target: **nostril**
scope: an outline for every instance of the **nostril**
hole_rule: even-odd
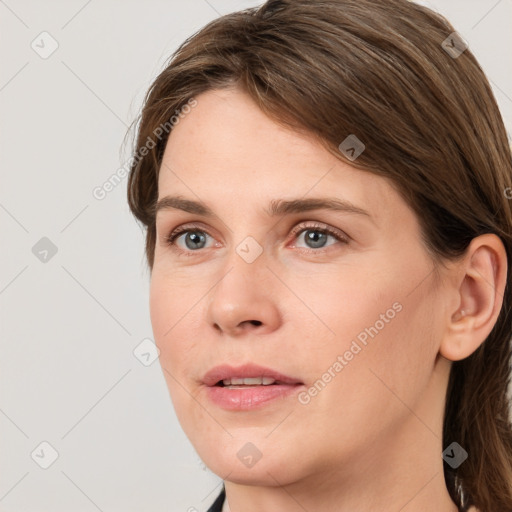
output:
[[[255,320],[251,320],[250,322],[253,326],[254,325],[258,326],[262,324],[262,322],[260,321]]]

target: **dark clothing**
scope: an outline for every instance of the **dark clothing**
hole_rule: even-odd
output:
[[[222,491],[217,498],[210,508],[209,508],[207,512],[221,512],[224,503],[225,497],[225,488],[223,487]]]
[[[215,501],[212,505],[208,510],[207,512],[222,512],[222,508],[224,503],[225,497],[225,488],[223,485],[223,488],[221,492]],[[470,507],[469,512],[473,512],[471,511],[477,512],[475,508]],[[468,509],[464,508],[461,508],[460,511],[463,512]]]

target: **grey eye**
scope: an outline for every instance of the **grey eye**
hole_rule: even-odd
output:
[[[325,244],[329,235],[320,231],[316,230],[305,230],[304,233],[305,233],[304,238],[307,245],[312,248],[316,248],[323,247]]]
[[[206,242],[206,236],[202,232],[198,231],[191,231],[183,234],[185,238],[185,244],[187,248],[192,250],[199,249],[203,248]]]

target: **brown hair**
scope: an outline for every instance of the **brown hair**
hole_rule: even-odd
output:
[[[512,161],[504,125],[488,81],[469,48],[457,56],[445,51],[442,44],[455,30],[442,16],[406,0],[269,0],[263,6],[226,15],[216,20],[183,43],[147,92],[138,130],[136,154],[155,137],[156,128],[165,124],[186,102],[207,90],[237,86],[249,94],[262,111],[278,122],[318,137],[328,150],[347,161],[337,146],[352,133],[366,145],[365,151],[351,165],[389,179],[417,215],[426,247],[436,262],[461,256],[475,236],[492,232],[501,238],[507,252],[508,272],[503,308],[489,337],[470,357],[452,364],[445,406],[443,447],[457,441],[470,455],[457,469],[444,465],[446,485],[453,500],[463,510],[474,504],[483,512],[512,511],[512,430],[507,389],[510,379],[512,323],[511,303],[512,213],[507,191],[511,191]],[[146,226],[146,257],[152,270],[155,246],[155,205],[158,195],[158,175],[167,138],[163,136],[144,158],[132,162],[128,185],[128,201],[133,214]]]

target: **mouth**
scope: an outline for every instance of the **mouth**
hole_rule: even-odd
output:
[[[285,383],[274,379],[270,377],[254,377],[250,378],[232,378],[224,379],[216,383],[215,386],[221,387],[225,387],[231,389],[245,389],[249,387],[267,386],[278,385],[284,385]]]
[[[277,399],[284,399],[295,393],[298,388],[304,385],[300,380],[283,374],[272,369],[254,365],[249,364],[237,367],[233,367],[226,365],[214,367],[203,378],[203,382],[207,387],[207,394],[209,399],[221,408],[228,410],[249,410],[260,407]]]
[[[261,386],[284,385],[293,385],[304,384],[300,380],[283,374],[273,369],[251,364],[247,364],[236,367],[232,367],[228,365],[222,365],[213,368],[205,374],[202,380],[204,384],[208,386],[229,387],[250,387]]]

